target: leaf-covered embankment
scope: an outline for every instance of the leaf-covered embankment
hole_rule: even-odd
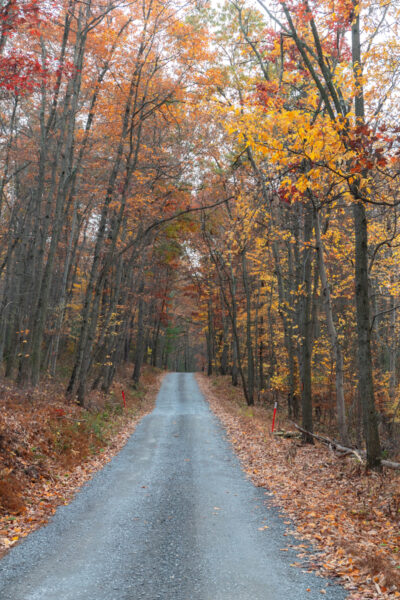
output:
[[[123,373],[114,384],[109,394],[92,393],[88,410],[66,402],[62,386],[53,383],[43,384],[39,390],[29,392],[20,390],[7,382],[1,382],[0,423],[0,556],[23,537],[46,522],[60,504],[68,504],[79,487],[85,483],[119,451],[133,432],[139,420],[153,409],[156,396],[164,373],[157,369],[150,368],[144,370],[139,390],[132,388],[130,378]],[[126,408],[123,407],[122,390],[126,393]]]
[[[365,474],[364,468],[350,458],[341,459],[318,441],[314,446],[302,445],[300,441],[275,437],[271,433],[272,409],[259,406],[249,408],[243,403],[241,390],[230,387],[226,377],[208,378],[198,374],[198,383],[211,408],[226,428],[230,440],[245,470],[256,486],[267,487],[268,493],[292,520],[296,528],[295,533],[311,543],[318,549],[318,553],[310,556],[312,566],[325,576],[340,576],[348,589],[350,600],[365,600],[375,598],[400,598],[400,521],[400,474],[394,471]],[[276,426],[286,429],[293,429],[283,415],[279,413]]]

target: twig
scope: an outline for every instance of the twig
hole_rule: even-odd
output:
[[[387,314],[396,310],[399,308],[400,308],[400,305],[396,305],[396,306],[389,308],[391,309],[384,310],[374,315],[371,323],[370,330],[371,332],[376,318],[382,315]]]

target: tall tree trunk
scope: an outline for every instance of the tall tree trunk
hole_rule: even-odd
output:
[[[134,370],[132,376],[132,380],[135,387],[139,385],[141,370],[143,361],[144,347],[144,300],[143,296],[144,290],[144,281],[142,278],[138,291],[139,296],[138,309],[138,315],[137,330],[136,343],[134,365]]]
[[[222,350],[220,364],[220,371],[221,375],[226,375],[228,372],[229,349],[228,334],[229,329],[228,326],[228,320],[227,320],[223,304],[223,300],[221,297],[222,328]]]
[[[362,406],[363,420],[367,454],[367,467],[381,469],[381,450],[375,406],[370,331],[370,309],[368,293],[368,234],[366,210],[360,194],[358,181],[351,186],[354,198],[353,213],[355,236],[355,284],[358,350],[358,380],[359,396]],[[352,55],[353,71],[356,89],[355,102],[355,108],[356,124],[363,125],[365,116],[362,77],[361,45],[360,34],[360,4],[357,0],[353,0],[355,11],[352,28]]]
[[[390,297],[390,311],[389,355],[389,371],[390,375],[389,384],[389,395],[393,403],[396,397],[397,377],[396,367],[397,363],[397,350],[396,327],[397,314],[395,304],[395,299],[392,294]]]
[[[243,283],[246,300],[246,338],[247,360],[247,381],[248,397],[247,401],[248,405],[254,405],[254,362],[252,341],[251,316],[251,295],[248,277],[247,263],[246,250],[243,250],[242,255],[242,269]]]
[[[294,301],[291,293],[285,294],[284,282],[281,268],[281,264],[278,245],[274,240],[272,247],[275,265],[275,273],[277,278],[278,288],[278,294],[279,304],[278,311],[282,321],[284,332],[284,342],[287,354],[288,380],[288,398],[287,402],[288,408],[288,417],[298,418],[298,403],[295,394],[295,353],[292,317],[287,314],[287,307]],[[291,256],[291,248],[288,246],[288,267],[289,281],[294,281],[295,275],[293,271]]]
[[[211,290],[210,288],[207,308],[207,332],[206,336],[207,346],[207,376],[211,376],[213,372],[214,346],[214,337],[213,314],[211,294]]]
[[[316,244],[319,262],[320,280],[321,278],[323,300],[326,316],[328,332],[331,340],[332,355],[334,355],[336,370],[336,399],[338,428],[341,442],[345,446],[349,446],[349,441],[345,410],[344,387],[343,356],[342,351],[334,321],[333,314],[333,310],[325,263],[323,242],[321,237],[320,220],[320,215],[319,211],[315,211],[314,218]]]
[[[302,425],[303,429],[311,433],[313,432],[312,403],[311,367],[312,349],[311,292],[312,276],[312,251],[310,247],[313,219],[313,213],[312,208],[308,203],[304,207],[304,221],[302,259],[301,264],[301,276],[302,286],[299,311],[300,339],[299,348],[300,360],[302,419]],[[313,436],[307,434],[303,434],[303,438],[306,443],[314,444]]]
[[[232,337],[232,361],[231,376],[232,386],[237,387],[239,382],[238,380],[238,376],[237,355],[237,348],[235,340]]]

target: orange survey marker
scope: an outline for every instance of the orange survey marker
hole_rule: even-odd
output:
[[[275,402],[274,407],[273,417],[272,422],[272,432],[273,434],[275,423],[275,421],[277,409],[277,402]]]

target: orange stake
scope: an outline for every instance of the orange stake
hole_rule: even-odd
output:
[[[277,409],[277,402],[275,402],[274,407],[273,417],[272,422],[272,432],[273,434],[275,423],[275,421]]]

